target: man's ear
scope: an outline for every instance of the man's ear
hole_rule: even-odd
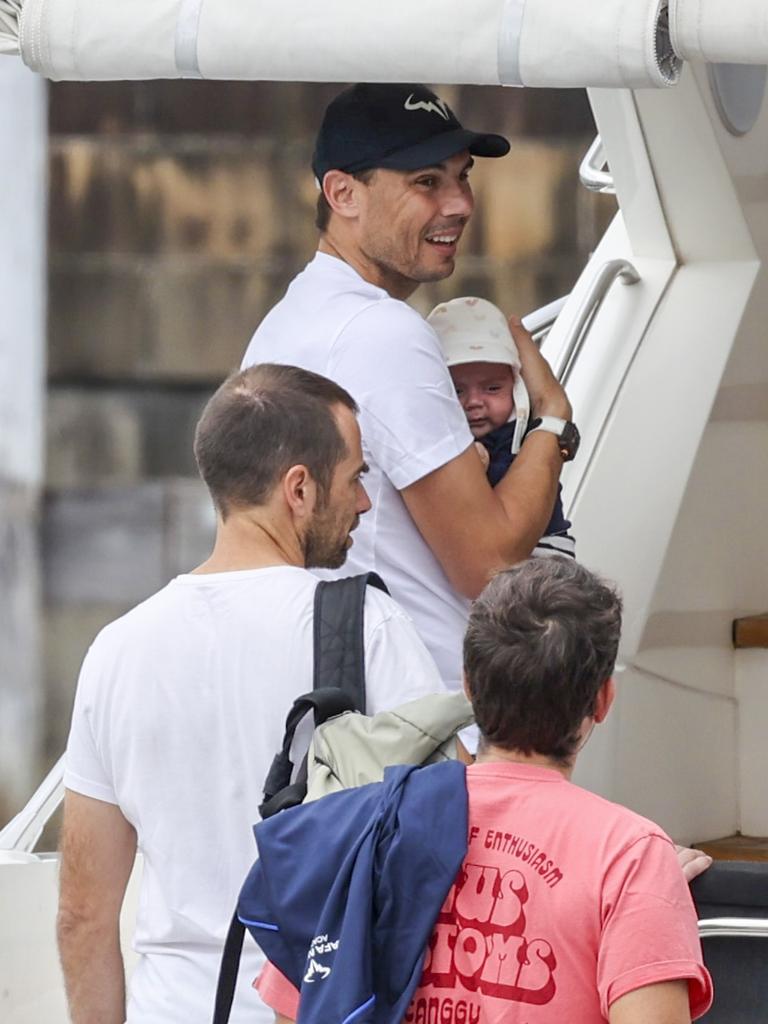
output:
[[[615,698],[616,693],[615,680],[611,675],[603,684],[598,692],[595,704],[595,712],[593,718],[596,723],[600,723],[604,721],[608,714]]]
[[[342,217],[349,219],[355,218],[359,213],[359,206],[358,197],[360,183],[351,174],[338,170],[330,170],[324,175],[322,187],[325,198],[332,211]]]
[[[284,499],[296,519],[308,519],[314,512],[317,494],[316,484],[306,466],[297,465],[289,468],[282,481],[282,488]]]

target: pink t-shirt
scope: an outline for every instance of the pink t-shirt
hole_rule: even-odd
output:
[[[703,1015],[712,1001],[712,983],[702,961],[694,907],[670,840],[656,825],[567,781],[559,772],[538,766],[497,762],[472,765],[467,771],[470,828],[468,854],[437,920],[426,956],[423,977],[404,1019],[409,1024],[438,1020],[483,1024],[596,1024],[606,1021],[610,1004],[626,993],[655,982],[688,979],[691,1017]],[[263,999],[278,1012],[295,1020],[299,993],[273,966],[268,964],[256,984]]]

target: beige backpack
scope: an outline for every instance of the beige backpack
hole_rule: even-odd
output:
[[[333,792],[382,780],[385,768],[392,765],[409,764],[429,764],[457,757],[457,733],[474,722],[471,706],[463,692],[431,694],[389,710],[370,716],[354,712],[346,712],[315,727],[309,752],[307,793],[304,802],[314,800]]]

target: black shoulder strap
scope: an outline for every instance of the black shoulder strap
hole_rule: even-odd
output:
[[[296,698],[287,716],[282,748],[275,756],[264,786],[264,801],[258,810],[264,819],[287,807],[295,806],[303,800],[307,787],[307,761],[306,756],[294,782],[290,782],[293,766],[289,756],[296,728],[303,717],[311,711],[316,725],[347,710],[365,711],[364,610],[366,589],[369,584],[387,593],[387,587],[376,573],[370,572],[347,578],[317,583],[314,604],[314,654],[313,691]],[[233,1002],[245,929],[235,913],[225,942],[216,994],[213,1024],[227,1024]]]
[[[228,1024],[235,991],[245,930],[236,913],[232,918],[224,946],[217,985],[212,1024]]]
[[[364,609],[366,589],[369,584],[387,592],[386,586],[377,574],[372,572],[338,580],[318,582],[314,602],[313,647],[313,690],[296,699],[287,716],[282,747],[275,757],[264,785],[264,800],[259,809],[262,818],[269,817],[278,811],[301,803],[306,793],[307,775],[306,759],[300,766],[295,778],[291,783],[294,766],[290,758],[291,749],[297,726],[307,713],[313,712],[315,726],[346,711],[365,711]]]
[[[382,579],[373,571],[363,574],[331,581],[321,581],[316,588],[314,607],[314,665],[313,688],[340,687],[352,698],[356,710],[365,713],[364,608],[366,589],[369,584],[387,593],[387,588]]]
[[[307,758],[302,762],[294,782],[290,782],[294,765],[290,758],[290,752],[297,726],[307,713],[313,712],[315,727],[330,718],[355,709],[350,695],[336,687],[324,687],[302,695],[295,700],[286,719],[282,748],[275,756],[264,784],[264,799],[259,808],[260,818],[265,819],[281,810],[301,803],[307,791]]]

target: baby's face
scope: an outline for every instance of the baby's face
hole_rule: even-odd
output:
[[[511,366],[500,363],[475,362],[449,367],[458,398],[464,410],[473,436],[478,439],[507,422],[514,411],[514,401],[512,391],[514,383],[514,373]]]

